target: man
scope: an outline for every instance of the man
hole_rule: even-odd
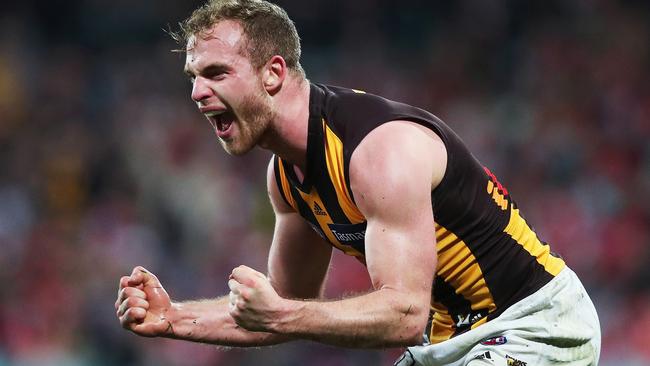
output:
[[[459,139],[442,121],[426,111],[359,91],[309,83],[300,65],[300,42],[294,26],[283,9],[261,0],[212,1],[195,11],[182,25],[181,39],[187,48],[185,71],[193,82],[192,98],[211,124],[225,151],[240,156],[258,145],[275,153],[268,167],[268,190],[277,221],[269,255],[267,276],[247,266],[236,267],[229,278],[230,295],[218,299],[173,303],[155,275],[140,266],[121,279],[116,307],[121,326],[143,336],[158,336],[230,346],[263,346],[298,339],[307,339],[344,347],[411,347],[397,363],[401,365],[538,365],[575,362],[584,365],[596,365],[601,341],[597,313],[577,277],[530,229],[508,192],[488,169],[481,166]],[[368,268],[374,290],[365,294],[334,301],[320,299],[333,246],[358,259]]]

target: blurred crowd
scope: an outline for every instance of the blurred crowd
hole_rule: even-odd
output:
[[[240,263],[264,271],[274,221],[265,191],[265,169],[270,153],[259,150],[241,158],[227,156],[189,97],[191,85],[182,76],[183,54],[169,52],[178,47],[164,31],[186,17],[200,1],[100,0],[41,1],[27,0],[0,4],[0,365],[388,365],[400,350],[344,350],[301,341],[268,349],[224,350],[212,346],[134,336],[120,328],[113,308],[119,278],[141,264],[157,274],[174,299],[206,298],[226,294],[229,271]],[[643,0],[483,1],[277,0],[295,21],[303,41],[303,65],[311,81],[362,89],[431,110],[457,131],[481,161],[500,177],[540,236],[580,275],[599,311],[603,335],[601,365],[650,365],[650,194],[650,3]],[[357,261],[335,254],[326,292],[335,297],[368,289],[368,277]]]

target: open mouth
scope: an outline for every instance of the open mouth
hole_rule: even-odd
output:
[[[234,122],[234,115],[225,110],[223,111],[213,111],[205,113],[206,116],[212,125],[214,129],[217,136],[223,139],[230,137],[232,130],[232,126]]]

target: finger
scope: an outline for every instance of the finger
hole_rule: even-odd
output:
[[[131,329],[135,324],[139,324],[143,322],[146,316],[146,310],[141,308],[134,307],[127,309],[125,313],[120,318],[120,322],[123,327],[127,329]]]
[[[117,299],[115,303],[115,308],[117,309],[120,303],[120,293],[123,288],[127,287],[129,276],[123,276],[120,278],[118,290],[118,295]]]
[[[118,303],[121,304],[126,298],[131,297],[137,297],[145,299],[147,298],[145,292],[139,289],[132,287],[126,287],[122,289],[118,295]]]
[[[252,293],[256,290],[243,286],[241,286],[239,290],[238,298],[239,298],[243,301],[241,302],[246,302],[250,300],[252,297]]]
[[[149,302],[144,299],[137,297],[129,297],[122,302],[117,311],[117,313],[118,317],[122,315],[130,308],[139,307],[137,308],[142,308],[146,310],[149,309]]]
[[[243,265],[239,265],[233,269],[231,273],[230,278],[235,278],[239,277],[244,276],[252,270],[250,267]]]
[[[237,295],[240,293],[239,287],[242,285],[235,279],[230,279],[228,282],[229,290],[230,288],[231,292]]]
[[[139,286],[143,284],[145,280],[145,278],[142,273],[138,272],[139,273],[134,273],[129,276],[127,282],[128,286],[135,287]]]
[[[146,287],[159,288],[163,289],[159,280],[154,274],[143,267],[137,265],[134,269],[131,275],[131,279],[129,283],[135,287],[142,288]]]
[[[229,294],[229,304],[232,306],[236,304],[238,297],[236,294],[231,291]]]
[[[256,271],[249,267],[241,265],[232,270],[230,278],[236,280],[240,283],[249,286],[254,287],[256,283],[255,278],[266,278],[262,274]]]
[[[133,275],[139,273],[152,273],[145,268],[141,266],[137,266],[133,268],[131,275]]]
[[[119,284],[119,288],[118,290],[128,286],[128,281],[130,277],[128,276],[122,276],[120,279]]]
[[[237,308],[236,301],[235,302],[229,303],[229,315],[235,319],[237,318],[238,314]]]

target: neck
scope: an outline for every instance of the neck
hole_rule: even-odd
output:
[[[297,166],[304,172],[306,164],[306,157],[309,113],[309,103],[310,85],[308,81],[302,77],[288,76],[282,87],[272,98],[273,107],[275,111],[275,116],[259,146],[274,153],[283,159]]]

